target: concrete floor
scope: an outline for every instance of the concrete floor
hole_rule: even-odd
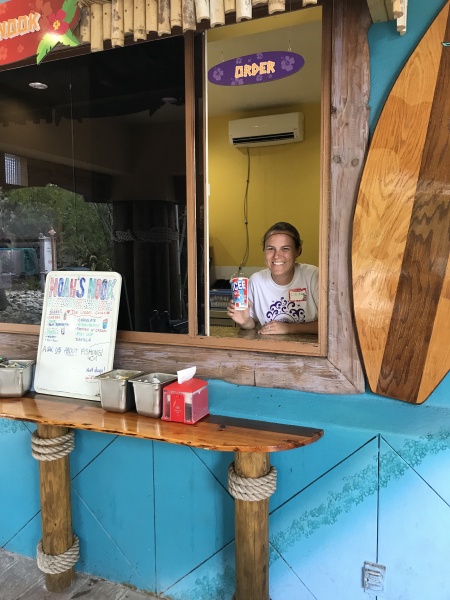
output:
[[[45,576],[38,568],[35,560],[5,551],[0,548],[0,600],[75,600],[79,598],[83,600],[161,600],[162,596],[156,596],[146,592],[135,590],[126,586],[117,584],[97,578],[87,574],[76,573],[75,581],[69,589],[60,593],[53,593],[48,591],[45,586]]]

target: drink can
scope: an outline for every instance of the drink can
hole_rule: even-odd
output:
[[[232,297],[234,304],[236,310],[244,310],[248,308],[248,277],[234,277],[230,280],[232,293]]]

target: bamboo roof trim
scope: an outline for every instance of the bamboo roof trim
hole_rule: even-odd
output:
[[[235,14],[236,22],[252,19],[254,7],[267,6],[268,15],[285,12],[287,0],[78,0],[81,10],[81,18],[79,28],[80,41],[86,44],[90,43],[92,52],[104,50],[104,41],[110,40],[112,47],[122,47],[125,43],[125,35],[132,34],[134,41],[146,40],[149,34],[161,36],[197,30],[199,22],[211,28],[225,25],[226,15]],[[397,31],[403,36],[406,32],[406,25],[408,0],[367,0],[372,19],[374,23],[390,20],[397,20]],[[317,5],[318,0],[301,0],[302,6]]]
[[[145,40],[149,34],[165,35],[196,30],[199,23],[209,22],[209,28],[225,25],[226,15],[235,13],[236,22],[252,19],[253,8],[266,5],[269,15],[285,11],[285,0],[79,0],[81,15],[79,30],[80,41],[86,44],[90,43],[92,52],[104,50],[104,42],[110,40],[113,47],[121,47],[125,45],[125,35],[132,33],[134,41]],[[319,0],[302,0],[301,6],[316,5]]]

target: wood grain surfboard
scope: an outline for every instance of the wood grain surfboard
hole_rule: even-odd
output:
[[[450,14],[448,1],[431,25],[402,70],[387,100],[373,136],[363,173],[355,211],[352,245],[352,271],[355,318],[361,351],[370,389],[377,394],[413,403],[423,403],[450,370],[450,271],[449,260],[450,238],[450,46],[443,45],[450,41]]]

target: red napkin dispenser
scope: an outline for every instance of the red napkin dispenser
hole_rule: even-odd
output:
[[[163,390],[163,413],[161,417],[162,420],[179,422],[187,424],[192,424],[209,414],[208,403],[208,393],[207,382],[193,378],[185,382],[181,383],[176,382],[166,385]]]

